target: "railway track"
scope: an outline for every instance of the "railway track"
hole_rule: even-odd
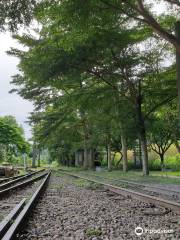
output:
[[[4,188],[3,190],[0,190],[0,199],[4,197],[5,195],[9,194],[14,190],[21,188],[22,188],[37,181],[44,177],[46,174],[45,172],[44,174],[42,174],[38,176],[28,180],[21,182],[9,187]]]
[[[22,174],[24,175],[13,176],[15,177],[4,178],[0,179],[0,184],[5,183],[3,182],[7,182],[11,180],[16,179],[23,176],[27,175],[29,174]]]
[[[95,180],[91,178],[85,177],[80,175],[68,173],[67,171],[61,170],[64,174],[77,178],[78,178],[89,181],[94,183],[99,184],[105,187],[105,189],[109,190],[111,192],[134,198],[144,202],[150,203],[159,206],[164,207],[168,209],[172,210],[179,214],[180,214],[180,203],[173,201],[172,201],[158,197],[153,196],[136,191],[117,186],[110,184],[102,182],[104,181]]]
[[[122,186],[129,188],[134,190],[135,189],[141,192],[142,193],[147,193],[147,191],[149,195],[156,196],[160,196],[162,195],[169,200],[175,200],[175,201],[180,203],[180,188],[175,190],[174,189],[164,188],[161,186],[156,186],[129,181],[122,179],[115,179],[108,177],[104,177],[93,174],[86,173],[86,176],[92,177],[93,178],[107,181],[109,183],[114,184],[121,187]]]
[[[5,184],[4,182],[0,182],[0,190],[3,189],[4,189],[14,184],[16,184],[16,183],[32,177],[33,176],[39,173],[44,171],[44,169],[38,171],[36,171],[32,173],[25,174],[20,176],[16,176],[11,178],[6,179]]]
[[[39,184],[39,180],[43,178],[47,175],[47,171],[46,173],[40,173],[43,171],[36,172],[37,176],[36,177],[35,173],[28,176],[28,178],[25,177],[12,182],[8,182],[8,184],[3,184],[2,188],[0,188],[0,220],[10,211],[11,211],[14,206],[24,197],[30,197],[31,194],[34,190]]]
[[[26,237],[36,236],[40,235],[40,240],[43,235],[43,239],[49,239],[47,234],[52,234],[52,239],[60,239],[63,235],[59,238],[61,231],[57,233],[55,229],[56,235],[49,231],[49,219],[52,228],[55,221],[59,221],[59,216],[66,218],[62,213],[66,214],[67,209],[72,207],[72,198],[75,203],[81,197],[75,192],[74,187],[69,190],[71,182],[66,181],[67,188],[65,188],[57,185],[58,181],[54,179],[55,182],[50,186],[54,188],[46,195],[46,200],[42,199],[39,206],[36,210],[42,211],[42,218],[35,212],[29,221],[31,225],[26,225],[26,228],[23,232],[24,223],[28,219],[33,208],[37,202],[47,183],[50,175],[49,171],[44,177],[43,181],[39,186],[37,180],[33,185],[29,196],[29,186],[26,193],[23,189],[19,195],[19,191],[15,191],[10,195],[17,199],[12,209],[4,212],[4,218],[0,225],[0,239],[4,240],[21,239],[27,239]],[[170,217],[170,221],[174,221],[175,216],[180,213],[180,204],[160,199],[134,191],[109,184],[96,180],[70,173],[62,171],[62,175],[72,178],[80,178],[93,183],[104,186],[95,192],[96,196],[93,201],[98,201],[99,197],[103,195],[107,197],[106,201],[109,201],[108,198],[113,199],[108,202],[113,204],[112,201],[120,201],[121,211],[122,211],[120,215],[128,213],[127,215],[131,217],[132,211],[137,211],[140,217],[150,215],[149,219],[154,215],[158,215],[154,218],[166,219],[162,216],[166,216]],[[46,217],[45,216],[50,203],[49,200],[52,199],[51,209],[52,208],[57,200],[57,210],[54,206],[54,211],[58,211],[59,207],[59,201],[61,197],[66,198],[70,205],[68,206],[65,198],[64,206],[62,202],[62,210],[61,215],[57,215],[56,220],[54,218],[54,213],[50,214],[52,210],[50,210]],[[141,203],[137,201],[133,201],[128,197],[130,196],[141,201]],[[100,203],[96,210],[100,211],[103,203]],[[38,232],[33,230],[37,223],[39,228]],[[72,189],[73,192],[71,201],[68,199]],[[141,204],[142,211],[134,210],[138,208],[139,204]],[[43,221],[47,221],[47,228],[44,226]],[[62,192],[59,196],[59,191],[63,191],[65,194],[63,197]],[[8,197],[5,202],[11,202],[10,198]],[[116,213],[116,208],[112,208],[116,215],[118,211]],[[58,191],[53,191],[55,187],[57,187]],[[88,190],[79,190],[84,191],[88,194]],[[62,233],[66,236],[66,230]],[[61,185],[62,178],[60,176],[61,181],[59,182]],[[32,226],[32,222],[34,222],[35,226]],[[120,194],[120,196],[114,195],[115,194]],[[67,195],[66,191],[70,191]],[[131,211],[129,208],[131,203]],[[69,217],[69,221],[71,221],[71,217]],[[88,216],[83,211],[82,213]],[[50,216],[53,217],[50,221]],[[106,220],[109,221],[109,216]],[[0,214],[1,212],[1,205],[0,207]],[[57,227],[59,225],[55,222]],[[105,207],[101,210],[104,211]],[[73,182],[75,180],[69,180]],[[156,207],[160,205],[160,208]],[[15,192],[17,196],[15,197]],[[151,203],[150,205],[146,203]],[[68,213],[70,214],[72,210]]]
[[[21,179],[23,176],[24,178],[27,177],[33,176],[33,175],[41,172],[45,170],[44,169],[40,169],[42,170],[31,172],[33,173],[29,173],[25,174],[12,177],[0,179],[0,186],[7,182],[9,182],[13,181],[17,179]]]
[[[60,171],[55,171],[52,175],[48,188],[46,192],[33,213],[26,226],[25,230],[21,232],[18,239],[23,240],[41,239],[46,240],[53,239],[57,240],[64,239],[78,239],[98,240],[111,239],[115,240],[138,239],[167,239],[178,240],[180,236],[179,227],[179,217],[176,212],[159,206],[141,201],[112,192],[106,189],[101,185],[82,180],[76,177],[67,175]],[[144,234],[139,238],[135,233],[135,228],[138,226],[142,227]],[[148,233],[149,230],[162,231],[162,233]],[[169,233],[163,232],[164,231],[169,231]]]
[[[23,228],[25,222],[29,216],[32,210],[35,206],[47,185],[49,177],[50,177],[51,171],[50,171],[40,176],[42,176],[43,179],[44,178],[41,184],[32,189],[31,194],[31,196],[28,195],[29,191],[29,187],[27,192],[24,197],[24,193],[18,196],[14,197],[15,199],[16,197],[16,203],[12,209],[6,214],[0,224],[0,239],[5,240],[11,240],[18,239],[18,235],[19,231]],[[10,203],[12,199],[10,201],[9,198],[5,201],[9,200]],[[39,180],[40,178],[38,180],[37,177],[36,176],[36,181]],[[14,201],[13,204],[15,203]]]

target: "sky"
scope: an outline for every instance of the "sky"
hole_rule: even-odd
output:
[[[27,139],[31,137],[31,133],[30,126],[26,123],[29,113],[33,111],[33,104],[30,102],[23,99],[18,95],[16,93],[10,94],[9,92],[13,87],[13,85],[9,83],[12,79],[10,77],[18,73],[17,65],[19,60],[15,57],[9,56],[5,52],[11,48],[9,47],[15,47],[20,48],[17,42],[11,38],[10,34],[6,32],[7,33],[1,33],[0,36],[0,116],[8,115],[12,115],[15,116],[18,123],[22,125],[25,131],[25,135]]]

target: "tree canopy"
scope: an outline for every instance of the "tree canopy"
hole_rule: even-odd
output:
[[[20,74],[14,76],[12,83],[17,86],[11,91],[16,91],[24,98],[34,102],[35,110],[30,119],[34,127],[35,140],[39,146],[46,146],[52,154],[53,158],[66,164],[76,162],[78,153],[83,152],[83,167],[88,168],[94,167],[95,155],[96,151],[102,152],[106,150],[109,171],[112,167],[112,160],[111,155],[112,149],[121,148],[123,159],[123,170],[127,172],[127,150],[135,148],[139,138],[142,157],[143,174],[147,175],[149,171],[148,164],[148,148],[149,142],[156,144],[153,135],[148,132],[155,132],[151,126],[154,118],[158,123],[154,125],[154,129],[160,124],[162,128],[167,127],[159,122],[163,121],[157,117],[162,114],[162,107],[168,107],[170,112],[175,112],[171,106],[172,100],[177,109],[176,69],[175,56],[172,44],[179,52],[179,41],[173,32],[175,23],[178,19],[175,13],[159,14],[152,13],[153,7],[143,1],[107,1],[103,0],[97,1],[87,1],[79,0],[75,1],[69,0],[67,1],[41,1],[37,4],[34,16],[41,26],[37,35],[23,34],[14,36],[21,44],[27,47],[27,51],[12,49],[8,53],[20,58],[19,70]],[[174,134],[168,135],[168,144],[176,141],[178,146],[179,135],[178,130],[174,127]],[[178,1],[163,1],[170,5],[178,13]],[[165,41],[160,40],[158,36],[162,37]]]
[[[25,139],[23,129],[17,124],[16,119],[12,116],[3,116],[5,117],[0,117],[0,148],[3,149],[4,149],[6,155],[10,155],[10,159],[13,154],[17,155],[19,153],[23,154],[24,153],[28,153],[29,151],[29,144]],[[4,159],[7,160],[9,159]]]

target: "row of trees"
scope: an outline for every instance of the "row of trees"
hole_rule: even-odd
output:
[[[177,16],[179,9],[179,1],[162,1],[170,5],[170,11],[166,14],[158,15],[151,13],[154,5],[150,6],[139,0],[135,1],[108,1],[104,0],[96,1],[69,0],[67,1],[39,1],[37,5],[32,5],[32,13],[35,6],[34,16],[41,26],[34,36],[25,34],[20,36],[16,34],[15,38],[29,49],[25,52],[13,48],[9,53],[20,58],[19,68],[21,73],[13,77],[13,84],[18,86],[15,90],[24,98],[33,101],[36,107],[36,111],[31,117],[34,127],[34,138],[39,147],[48,147],[52,157],[66,164],[74,162],[74,153],[83,149],[83,165],[86,169],[94,166],[95,149],[107,149],[108,168],[111,169],[112,162],[111,151],[122,151],[123,159],[123,170],[127,172],[127,149],[135,149],[138,138],[141,146],[143,172],[146,176],[149,172],[148,163],[148,145],[159,154],[163,164],[164,154],[171,144],[175,143],[178,149],[179,132],[177,114],[177,87],[176,82],[177,76],[174,46],[176,50],[177,65],[180,48],[180,43],[178,35],[179,27]],[[176,36],[172,33],[176,25]]]
[[[20,126],[18,124],[13,116],[3,116],[5,117],[0,117],[0,162],[5,162],[5,161],[9,162],[13,162],[16,157],[20,156],[29,152],[30,148],[30,146],[26,140],[25,140],[23,128]]]

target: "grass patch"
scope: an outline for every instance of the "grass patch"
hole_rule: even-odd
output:
[[[91,170],[81,171],[83,170],[77,172],[75,168],[75,170],[71,169],[70,171],[69,169],[69,173],[72,173],[80,175],[84,177],[91,178],[90,176],[91,174],[94,175],[107,178],[120,179],[128,180],[136,182],[144,183],[148,183],[167,184],[180,184],[180,178],[171,178],[167,176],[175,176],[175,173],[174,173],[172,172],[167,172],[167,173],[159,171],[151,171],[149,176],[143,176],[141,171],[130,170],[129,172],[125,173],[123,171],[119,170],[114,170],[110,172],[103,170],[101,172],[89,171]],[[100,179],[93,177],[92,176],[93,179],[101,181]],[[177,172],[176,174],[179,174],[180,176],[180,172]],[[61,172],[60,172],[61,174],[63,173]]]
[[[89,228],[85,230],[85,234],[89,237],[96,236],[100,236],[102,233],[103,232],[99,229]]]
[[[124,173],[122,171],[102,172],[97,173],[95,172],[90,172],[92,173],[99,176],[112,178],[115,179],[121,179],[128,180],[136,182],[145,183],[149,183],[166,184],[180,184],[180,179],[173,178],[169,178],[166,174],[160,171],[156,171],[150,172],[150,175],[148,176],[142,176],[142,172],[140,171],[133,171],[135,170]],[[161,174],[160,175],[160,176],[157,175]]]
[[[54,176],[63,177],[63,178],[66,182],[74,185],[78,187],[85,188],[89,190],[93,190],[102,189],[102,185],[100,184],[91,182],[87,180],[76,177],[72,177],[67,175],[64,173],[60,171],[54,171],[53,174]],[[86,171],[82,171],[82,170],[77,172],[75,171],[77,170],[73,171],[72,172],[73,168],[70,168],[72,169],[67,172],[75,174],[80,175],[81,175],[82,172],[86,174]]]
[[[97,183],[89,182],[88,181],[88,186],[87,184],[86,189],[91,190],[93,190],[102,189],[102,185]]]
[[[63,184],[54,184],[50,187],[52,188],[59,189],[63,189]]]
[[[82,187],[83,188],[88,186],[89,185],[89,181],[83,180],[84,179],[69,176],[64,173],[60,171],[53,171],[53,175],[58,177],[62,177],[65,182],[71,184],[72,184],[78,187]],[[71,172],[70,170],[69,172]]]
[[[77,178],[73,180],[73,184],[78,187],[82,187],[83,188],[88,186],[89,184],[89,182],[85,180],[78,178]]]

